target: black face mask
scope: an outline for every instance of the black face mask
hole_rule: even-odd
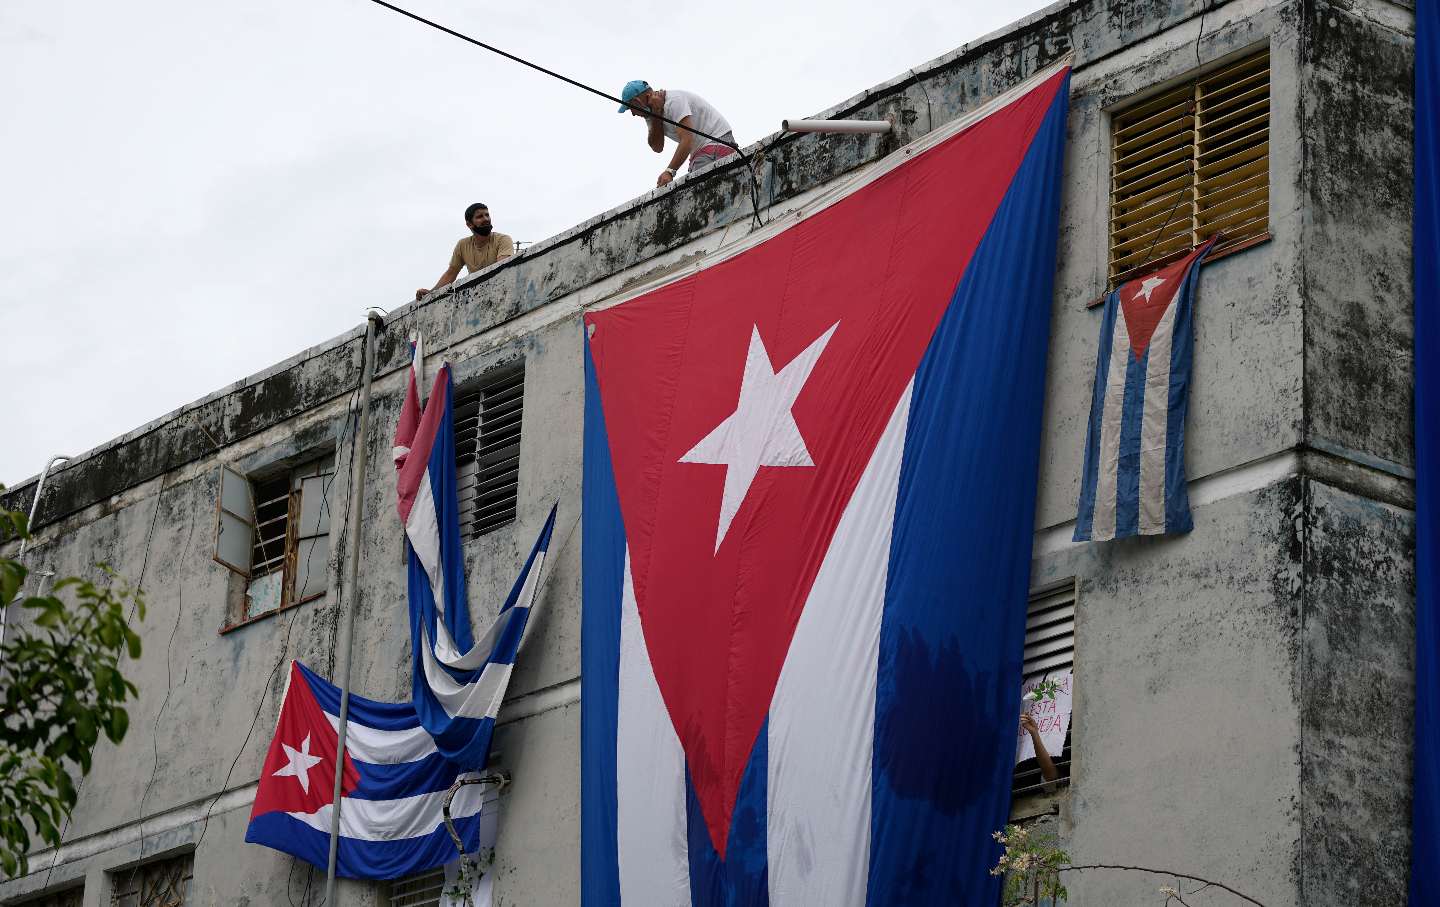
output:
[[[492,232],[493,226],[491,225],[487,225],[482,227],[471,227],[473,233],[482,237],[487,236]]]

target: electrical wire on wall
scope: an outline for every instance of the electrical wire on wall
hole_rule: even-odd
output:
[[[261,695],[245,737],[237,751],[216,795],[206,810],[201,830],[196,840],[195,849],[199,848],[205,836],[215,805],[228,789],[234,771],[251,740],[260,715],[268,702],[268,696]],[[358,384],[347,401],[345,421],[336,445],[337,450],[344,446],[346,433],[350,436],[349,460],[352,470],[357,467],[355,460],[355,424],[358,420],[358,414],[352,417],[356,396],[359,392]],[[268,690],[273,684],[278,672],[288,659],[293,630],[298,620],[300,608],[292,608],[279,657],[269,673],[264,687]],[[322,511],[328,511],[328,493],[338,473],[338,468],[322,486]],[[336,602],[340,602],[343,576],[337,576]],[[347,522],[351,502],[347,494],[343,524]],[[341,543],[345,540],[342,527]],[[313,554],[313,547],[307,558]]]

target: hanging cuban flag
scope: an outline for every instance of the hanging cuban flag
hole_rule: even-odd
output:
[[[1074,541],[1105,540],[1135,536],[1190,532],[1192,525],[1184,466],[1184,444],[1193,348],[1192,311],[1201,262],[1214,243],[1213,238],[1180,260],[1160,270],[1121,285],[1106,298],[1102,320]]]
[[[398,473],[398,510],[406,532],[413,663],[413,703],[423,725],[434,737],[440,752],[463,768],[484,768],[495,723],[528,622],[555,519],[553,507],[515,584],[490,628],[476,641],[471,630],[460,533],[456,482],[451,373],[448,364],[441,366],[422,412],[418,391],[422,347],[417,343],[394,447]]]
[[[583,514],[582,879],[584,905],[987,905],[998,901],[993,833],[1006,823],[1019,697],[1044,382],[1068,98],[1069,66],[1057,66],[890,156],[685,273],[663,278],[587,315]]]
[[[337,862],[338,876],[362,879],[396,879],[455,861],[456,848],[443,823],[442,809],[447,790],[462,772],[440,754],[410,703],[388,704],[350,695]],[[283,851],[324,870],[328,864],[339,726],[340,690],[297,661],[292,666],[276,729],[263,766],[245,840]],[[482,803],[497,796],[487,785],[463,785],[451,804],[451,817],[468,853],[495,839],[495,810],[482,814]]]

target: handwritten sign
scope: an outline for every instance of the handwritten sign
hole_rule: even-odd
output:
[[[1042,680],[1052,680],[1058,682],[1059,687],[1053,700],[1027,701],[1022,700],[1022,709],[1034,718],[1046,751],[1056,760],[1060,757],[1069,725],[1072,705],[1073,671],[1028,680],[1022,688],[1022,696],[1029,693]],[[1017,723],[1017,763],[1035,757],[1035,751],[1031,735]]]

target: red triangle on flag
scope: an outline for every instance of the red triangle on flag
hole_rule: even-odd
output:
[[[262,768],[251,818],[273,811],[311,813],[333,802],[335,765],[339,744],[337,731],[315,698],[297,663],[293,662],[275,732]],[[361,781],[358,771],[347,753],[342,781],[342,793],[349,794]]]
[[[1120,287],[1118,292],[1133,355],[1137,361],[1142,358],[1160,321],[1175,298],[1190,268],[1197,258],[1209,248],[1209,242],[1197,248],[1184,258],[1150,274],[1131,280]]]

